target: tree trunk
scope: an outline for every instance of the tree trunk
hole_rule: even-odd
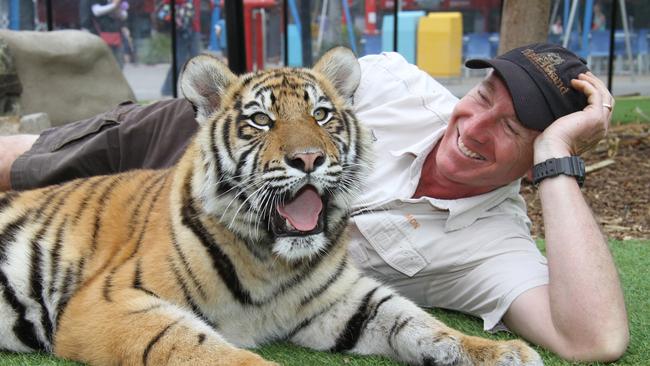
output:
[[[498,54],[502,54],[513,48],[536,42],[546,42],[548,34],[551,0],[503,0],[503,8],[500,33],[500,42]]]

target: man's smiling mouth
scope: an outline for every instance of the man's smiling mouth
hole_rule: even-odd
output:
[[[462,141],[462,140],[459,134],[457,141],[457,146],[458,144],[459,149],[463,154],[464,155],[469,158],[479,160],[486,160],[486,158],[479,154],[471,150],[467,147],[466,147]]]

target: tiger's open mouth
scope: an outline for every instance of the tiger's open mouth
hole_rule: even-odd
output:
[[[272,225],[272,230],[276,237],[287,236],[304,236],[316,234],[322,232],[324,228],[324,224],[325,210],[327,199],[319,195],[318,191],[312,185],[307,185],[299,190],[295,196],[288,200],[277,205],[271,221]]]

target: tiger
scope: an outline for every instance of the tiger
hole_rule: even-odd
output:
[[[360,80],[360,66],[353,52],[340,46],[325,53],[312,68],[277,68],[236,75],[212,55],[197,55],[184,65],[179,79],[182,94],[193,104],[200,127],[178,164],[166,170],[137,170],[114,175],[91,177],[24,192],[10,191],[0,196],[0,349],[18,352],[42,351],[92,365],[276,365],[253,351],[268,342],[284,341],[315,350],[384,356],[412,365],[542,365],[539,355],[522,340],[495,341],[467,335],[447,326],[406,298],[357,269],[347,255],[346,230],[353,200],[359,196],[372,163],[371,134],[353,114],[353,97]]]

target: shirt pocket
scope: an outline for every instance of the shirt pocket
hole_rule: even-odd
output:
[[[412,277],[427,266],[427,262],[423,256],[416,250],[411,240],[402,226],[402,222],[388,211],[355,216],[354,221],[359,231],[379,257],[392,269],[382,270],[382,265],[373,265],[374,269],[379,271],[384,275],[391,277],[395,277],[395,273],[390,273],[393,269],[403,275]]]

